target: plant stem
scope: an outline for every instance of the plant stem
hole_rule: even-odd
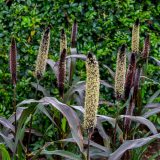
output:
[[[15,128],[14,139],[16,140],[17,126],[17,121],[16,108],[16,84],[14,84],[13,87],[13,106],[15,115],[14,118]],[[18,151],[15,151],[15,155],[14,156],[15,160],[16,160],[16,152]]]
[[[87,155],[87,160],[90,160],[90,154],[89,156],[90,148],[90,131],[91,130],[87,129],[88,138],[88,142]]]
[[[15,114],[15,118],[14,116],[15,120],[15,136],[16,138],[17,126],[17,121],[16,108],[16,85],[14,85],[13,92],[13,106]]]
[[[118,102],[116,102],[116,116],[115,123],[114,134],[114,138],[113,141],[116,149],[116,136],[117,124],[117,120],[119,115],[118,106]]]
[[[29,132],[27,146],[27,156],[29,153],[29,146],[31,138],[31,132],[33,119],[33,115],[31,113],[31,117],[29,127]],[[40,81],[41,80],[37,79],[37,84],[36,88],[35,99],[37,99],[38,86]],[[27,157],[27,159],[28,159],[28,158]]]

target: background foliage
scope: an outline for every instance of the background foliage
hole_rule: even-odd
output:
[[[18,102],[27,97],[32,97],[32,93],[34,92],[29,84],[33,80],[32,71],[34,71],[34,66],[38,50],[39,43],[42,31],[49,25],[52,25],[51,36],[51,44],[49,52],[49,57],[53,59],[57,59],[59,54],[59,45],[60,29],[64,27],[67,33],[68,43],[70,46],[70,41],[71,27],[75,18],[78,22],[78,50],[84,54],[91,50],[95,53],[99,61],[107,64],[110,68],[115,69],[115,63],[117,48],[124,42],[128,44],[128,50],[130,50],[131,38],[131,27],[136,18],[139,17],[141,22],[141,27],[140,31],[141,37],[141,49],[146,31],[151,34],[151,50],[150,55],[160,59],[160,41],[158,40],[160,35],[160,25],[159,21],[160,5],[157,0],[152,1],[148,0],[142,1],[144,0],[134,1],[130,0],[120,1],[119,0],[113,1],[109,0],[107,1],[97,0],[85,2],[73,1],[56,1],[50,0],[46,1],[36,0],[29,0],[5,1],[1,0],[0,15],[0,65],[1,63],[0,72],[0,110],[1,114],[9,115],[11,107],[11,92],[10,77],[8,63],[10,41],[12,34],[16,37],[18,52],[18,61],[19,65],[18,80]],[[159,68],[151,63],[149,63],[147,71],[148,77],[158,81],[159,72]],[[148,82],[144,89],[144,96],[148,97],[154,93],[157,89],[157,85]],[[109,74],[103,70],[101,75],[102,79],[112,81]],[[84,65],[79,63],[77,67],[82,71],[77,73],[84,79]],[[53,80],[49,73],[46,76],[46,87],[48,79]],[[54,85],[51,93],[54,93]]]

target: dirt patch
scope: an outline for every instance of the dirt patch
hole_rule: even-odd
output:
[[[147,160],[152,157],[154,158],[151,160],[160,160],[160,140],[156,140],[156,141],[152,143],[152,144],[148,146],[147,150],[144,152],[144,157],[143,155],[142,160]],[[158,153],[159,150],[159,155]]]

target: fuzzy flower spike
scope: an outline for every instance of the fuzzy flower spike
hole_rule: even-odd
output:
[[[142,53],[142,57],[145,59],[147,59],[149,55],[150,47],[150,39],[149,34],[147,34],[144,42],[144,45]]]
[[[117,55],[116,69],[115,80],[115,90],[116,98],[118,99],[123,97],[124,93],[125,78],[126,70],[126,46],[124,43],[124,46],[123,44],[121,48],[120,46],[120,48]]]
[[[93,54],[89,53],[87,57],[86,64],[87,79],[86,80],[86,87],[85,104],[84,121],[84,128],[87,129],[91,129],[95,127],[96,125],[96,120],[97,122],[96,116],[99,103],[99,92],[100,82],[99,71],[99,67],[98,62]]]
[[[132,31],[132,53],[138,54],[139,52],[139,33],[140,23],[138,18],[133,26]]]
[[[11,41],[10,54],[10,69],[12,84],[15,85],[16,85],[17,77],[17,69],[16,71],[17,65],[16,57],[17,53],[16,42],[14,38],[13,37]]]
[[[50,42],[50,28],[48,27],[45,31],[43,35],[42,36],[41,42],[40,43],[39,52],[38,54],[36,63],[35,76],[38,79],[40,79],[43,75],[45,71],[46,67],[47,60],[48,58],[48,54]]]
[[[66,75],[66,56],[67,52],[66,54],[66,49],[62,49],[64,50],[61,52],[58,68],[58,86],[60,95],[63,99],[64,90],[64,86]]]
[[[60,55],[62,53],[64,49],[67,51],[67,41],[66,34],[64,30],[64,29],[61,30],[60,41]]]

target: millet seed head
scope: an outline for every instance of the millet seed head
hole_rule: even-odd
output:
[[[47,60],[48,58],[48,54],[50,42],[50,28],[48,27],[43,34],[42,37],[40,44],[39,50],[36,63],[35,76],[38,79],[42,78],[43,75],[45,71],[46,67]]]
[[[139,52],[139,35],[140,23],[138,18],[133,26],[132,31],[132,53],[134,53],[138,54]]]
[[[16,42],[14,38],[11,39],[10,55],[10,69],[12,84],[15,85],[16,85],[17,79],[17,59],[16,61],[17,51]]]
[[[122,98],[124,93],[125,76],[126,72],[126,45],[124,45],[126,44],[122,45],[119,49],[117,56],[116,68],[115,81],[115,94],[117,99]]]
[[[84,128],[86,129],[90,129],[95,127],[96,125],[96,120],[97,122],[96,116],[99,103],[99,92],[100,82],[99,71],[99,67],[98,62],[95,57],[92,53],[89,53],[87,57],[86,64],[86,70],[87,74],[86,85],[85,104],[84,121]]]
[[[60,41],[60,55],[62,53],[65,48],[67,52],[67,41],[66,34],[64,30],[64,29],[61,30]]]

